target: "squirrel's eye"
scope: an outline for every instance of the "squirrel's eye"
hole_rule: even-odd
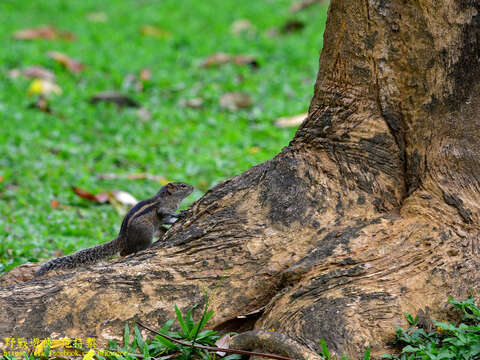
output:
[[[182,184],[181,187],[183,187],[183,188],[187,186],[184,184]]]

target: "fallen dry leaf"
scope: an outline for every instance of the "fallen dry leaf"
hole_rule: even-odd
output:
[[[233,62],[237,65],[249,65],[253,68],[257,68],[260,66],[258,62],[253,56],[249,55],[236,55],[235,57],[234,55]]]
[[[3,182],[4,180],[4,176],[0,176],[0,182]]]
[[[143,91],[143,84],[142,82],[138,80],[137,76],[134,74],[127,74],[124,79],[122,85],[122,89],[127,90],[132,88],[139,92]]]
[[[28,96],[41,95],[47,96],[53,93],[53,94],[60,95],[62,92],[61,88],[56,84],[50,81],[43,79],[34,79],[30,84],[27,93]]]
[[[88,14],[87,13],[86,18],[90,21],[96,23],[106,22],[108,20],[108,16],[103,12],[93,12]]]
[[[70,40],[74,40],[75,36],[69,32],[59,30],[54,27],[50,25],[42,25],[35,28],[22,29],[17,31],[12,35],[14,39],[21,40],[27,40],[42,39],[55,40],[59,39]]]
[[[215,342],[216,347],[224,349],[229,349],[230,344],[231,340],[230,334],[227,334],[223,336]],[[221,357],[225,356],[226,354],[227,353],[220,351],[215,352]]]
[[[55,74],[49,70],[40,66],[29,66],[31,67],[26,67],[22,69],[13,69],[9,71],[9,77],[14,79],[20,76],[24,76],[30,78],[37,78],[47,80],[53,82],[55,79]]]
[[[303,113],[301,114],[300,114],[288,117],[281,117],[275,120],[275,126],[279,127],[280,128],[292,127],[300,125],[305,119],[308,115],[308,113]]]
[[[28,106],[30,108],[37,109],[43,112],[51,114],[52,112],[48,102],[44,95],[40,95],[36,101]]]
[[[100,179],[104,180],[119,179],[123,179],[125,176],[121,174],[107,173],[103,174],[99,174],[97,177]]]
[[[255,30],[252,24],[249,20],[245,19],[240,19],[236,21],[231,25],[230,29],[232,33],[233,34],[237,36],[243,33],[245,33],[250,34],[248,35],[254,34]]]
[[[169,182],[164,176],[146,173],[145,173],[121,174],[109,173],[105,173],[107,174],[102,174],[98,175],[98,178],[101,179],[106,180],[119,179],[140,180],[149,180],[158,182],[165,186]]]
[[[260,151],[260,147],[256,146],[253,146],[248,149],[248,153],[252,155],[258,153]]]
[[[57,199],[56,201],[55,199],[53,200],[51,200],[50,204],[52,208],[65,210],[69,210],[73,209],[73,207],[66,205],[60,204]]]
[[[17,68],[16,68],[9,70],[8,74],[9,78],[14,79],[18,78],[21,74],[22,76],[22,70]]]
[[[285,34],[287,34],[300,31],[301,30],[305,27],[304,23],[298,20],[290,20],[285,23],[285,24],[278,28],[272,28],[268,30],[267,29],[266,36],[271,37],[277,37],[280,33]]]
[[[142,68],[140,71],[140,79],[143,83],[144,82],[151,80],[152,76],[152,73],[150,69],[146,68]]]
[[[278,28],[271,28],[266,31],[266,36],[269,37],[276,37],[279,35],[279,31]]]
[[[108,193],[105,193],[93,194],[83,189],[76,187],[71,187],[75,194],[84,199],[99,203],[105,203],[109,202],[109,197]]]
[[[165,30],[155,26],[151,25],[143,25],[140,29],[140,33],[145,36],[149,36],[159,38],[167,38],[171,36],[171,33]]]
[[[242,108],[247,108],[251,106],[253,102],[251,98],[248,94],[241,92],[229,92],[222,95],[219,101],[222,108],[234,111],[238,110]]]
[[[132,207],[139,201],[134,198],[131,194],[123,191],[114,191],[109,194],[109,200],[119,215],[124,216],[128,211]]]
[[[281,33],[286,34],[300,31],[301,30],[305,27],[305,23],[299,20],[290,20],[285,23],[285,24],[281,26],[280,31]]]
[[[253,56],[249,55],[232,55],[219,52],[221,53],[216,53],[211,55],[203,60],[201,66],[206,68],[221,65],[228,63],[232,63],[238,65],[249,65],[254,68],[259,68],[259,63]]]
[[[57,113],[52,110],[46,96],[40,94],[35,101],[35,102],[28,105],[28,108],[35,109],[39,110],[43,112],[57,117],[61,119],[66,119],[66,117],[62,114]],[[56,154],[55,152],[56,151],[51,149],[50,152]]]
[[[138,201],[134,196],[127,192],[118,190],[115,190],[110,193],[109,194],[109,199],[111,200],[113,199],[123,205],[132,206],[139,202]]]
[[[145,122],[151,119],[152,116],[150,111],[146,108],[145,107],[141,107],[137,109],[137,115],[139,119],[140,120],[144,122]]]
[[[188,107],[192,108],[197,109],[202,107],[204,102],[202,98],[193,98],[191,99],[184,99],[180,100],[180,105],[184,107]]]
[[[74,59],[63,53],[54,51],[50,51],[45,54],[49,57],[66,68],[73,73],[77,74],[84,70],[85,67],[84,64],[79,61]]]
[[[134,74],[127,74],[124,79],[122,84],[122,88],[124,89],[128,89],[133,88],[137,91],[140,92],[144,90],[145,83],[149,81],[151,79],[152,75],[151,71],[147,68],[140,69],[140,73],[138,77]]]
[[[326,3],[327,0],[300,0],[302,1],[298,1],[291,4],[290,9],[291,12],[297,12],[309,7],[314,4],[319,3]]]
[[[95,104],[101,102],[114,103],[119,106],[132,107],[139,107],[140,105],[139,103],[128,96],[124,94],[118,92],[112,91],[104,91],[91,96],[90,100],[89,100],[91,104]]]
[[[201,66],[204,67],[208,67],[225,64],[231,61],[232,57],[231,55],[224,53],[216,53],[211,55],[204,59]]]

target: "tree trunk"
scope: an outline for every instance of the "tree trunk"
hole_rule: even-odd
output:
[[[111,263],[0,289],[0,337],[95,336],[98,344],[120,336],[125,321],[139,320],[157,327],[173,316],[173,303],[185,309],[206,299],[201,290],[208,291],[215,314],[211,324],[217,328],[248,327],[238,324],[235,317],[265,308],[253,325],[255,329],[274,329],[305,347],[320,353],[320,338],[324,337],[332,352],[359,358],[367,345],[375,356],[387,350],[397,325],[405,326],[404,313],[429,308],[432,318],[445,319],[447,296],[459,298],[480,295],[479,224],[480,208],[480,3],[470,0],[365,1],[332,0],[330,7],[318,76],[307,120],[301,125],[290,145],[274,158],[214,187],[192,206],[186,219],[174,225],[153,249]]]

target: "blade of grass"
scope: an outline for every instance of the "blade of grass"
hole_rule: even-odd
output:
[[[180,311],[177,305],[175,304],[174,306],[177,318],[178,321],[182,330],[186,337],[189,333],[188,328]]]

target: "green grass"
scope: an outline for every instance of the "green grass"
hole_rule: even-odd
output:
[[[58,255],[57,250],[66,254],[113,238],[117,233],[122,219],[112,206],[90,203],[75,196],[69,186],[78,186],[93,192],[121,189],[130,192],[139,199],[149,197],[160,188],[160,183],[144,180],[99,180],[100,173],[128,174],[142,172],[163,175],[169,180],[187,182],[198,188],[185,203],[198,199],[204,191],[221,180],[230,177],[272,157],[292,138],[295,128],[279,129],[273,126],[274,118],[306,112],[313,92],[328,5],[318,5],[292,16],[288,9],[291,1],[182,0],[131,0],[100,2],[93,0],[71,1],[64,0],[28,1],[2,0],[0,4],[0,13],[4,14],[0,23],[0,129],[0,229],[0,273],[24,262],[42,260]],[[53,110],[66,118],[59,118],[28,107],[34,100],[26,95],[31,80],[23,78],[8,79],[8,70],[38,64],[54,71],[63,94],[52,98],[50,104]],[[108,104],[92,105],[88,103],[89,96],[103,90],[121,90],[124,77],[130,73],[137,73],[143,68],[151,68],[152,76],[144,92],[126,91],[152,113],[151,120],[140,120],[135,109],[120,109]],[[42,25],[49,24],[76,35],[76,41],[18,41],[11,38],[13,31]],[[246,66],[227,65],[206,70],[198,66],[203,58],[220,51],[229,53],[254,55],[260,64],[258,71]],[[254,103],[253,108],[236,112],[222,111],[217,100],[226,91],[243,91],[250,94]],[[61,51],[87,65],[87,69],[79,75],[73,75],[44,55],[48,51]],[[293,18],[306,22],[306,27],[297,33],[271,38],[265,32]],[[230,31],[231,23],[242,18],[249,19],[257,30],[254,35],[233,36]],[[142,35],[139,30],[142,25],[155,25],[171,34],[162,39]],[[179,101],[193,97],[204,97],[205,105],[200,111],[179,106]],[[93,12],[103,12],[109,17],[105,23],[93,23],[86,16]],[[50,204],[53,199],[72,208],[55,210]]]

